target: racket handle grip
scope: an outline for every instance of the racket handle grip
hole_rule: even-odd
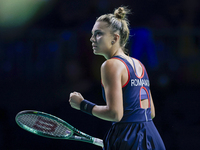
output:
[[[94,138],[93,140],[93,144],[94,144],[103,148],[104,147],[103,142],[103,140],[98,138]]]

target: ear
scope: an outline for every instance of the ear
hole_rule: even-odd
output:
[[[118,40],[119,42],[120,35],[116,33],[114,33],[114,38],[115,44]]]

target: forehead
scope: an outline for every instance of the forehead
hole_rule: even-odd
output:
[[[95,23],[93,27],[92,32],[92,33],[96,31],[97,30],[105,31],[109,31],[110,29],[108,23],[102,21],[99,21],[95,22]]]

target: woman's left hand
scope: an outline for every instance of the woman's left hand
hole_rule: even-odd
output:
[[[76,92],[72,92],[74,93],[70,93],[69,104],[70,102],[71,107],[75,109],[80,110],[80,103],[85,99],[83,97],[80,93]]]

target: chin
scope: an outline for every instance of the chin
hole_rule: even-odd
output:
[[[93,50],[93,53],[96,55],[101,55],[101,53],[97,50]]]
[[[103,53],[102,53],[98,51],[94,50],[93,52],[95,55],[99,55],[103,56]]]

